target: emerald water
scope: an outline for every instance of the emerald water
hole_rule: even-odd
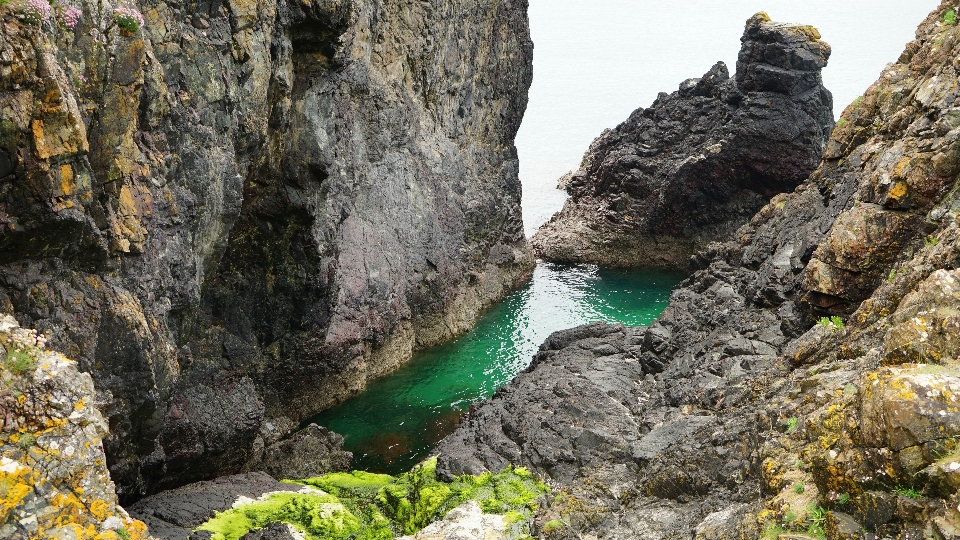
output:
[[[645,325],[655,319],[667,305],[671,291],[684,275],[659,271],[603,269],[588,265],[538,264],[532,280],[484,315],[473,330],[456,340],[417,353],[412,361],[397,371],[373,382],[358,396],[309,420],[344,435],[346,449],[354,452],[354,469],[396,474],[406,470],[428,454],[435,445],[458,425],[462,412],[469,409],[470,404],[488,397],[527,366],[538,347],[551,332],[594,321],[621,322],[627,325]]]

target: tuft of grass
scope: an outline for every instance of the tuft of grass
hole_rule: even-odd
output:
[[[827,327],[833,330],[840,330],[844,328],[844,324],[842,320],[839,316],[833,316],[829,317],[824,317],[820,318],[817,322],[818,325]]]
[[[822,540],[826,539],[825,527],[827,512],[827,510],[822,507],[811,507],[807,516],[808,526],[807,533]]]
[[[566,526],[566,523],[560,520],[552,520],[543,525],[543,531],[545,534],[549,534],[556,530],[560,529]]]
[[[767,521],[765,525],[761,536],[762,540],[778,540],[779,536],[787,531],[778,523],[774,521]]]
[[[847,493],[841,493],[836,500],[836,504],[839,506],[844,506],[850,502],[850,495]]]
[[[35,356],[27,351],[19,350],[8,352],[5,366],[13,375],[19,375],[25,372],[33,371],[37,365],[37,360]]]
[[[888,276],[888,281],[889,283],[893,283],[896,278],[897,272],[894,268],[894,270],[891,270]]]
[[[787,425],[786,434],[792,434],[797,429],[799,421],[797,417],[792,417],[786,420],[786,427]]]
[[[925,245],[929,247],[935,246],[938,245],[939,241],[935,236],[930,235],[925,238]]]
[[[129,533],[125,527],[121,527],[115,531],[119,537],[123,540],[130,540],[130,537],[131,538]]]
[[[911,487],[898,486],[893,489],[893,493],[897,495],[909,498],[915,500],[921,500],[923,497],[921,492]]]
[[[32,447],[36,442],[36,437],[32,434],[28,433],[20,434],[16,443],[21,449],[25,451]]]
[[[800,482],[799,482],[794,485],[793,490],[796,494],[800,494],[804,493],[805,489],[804,483]]]
[[[842,128],[847,122],[846,118],[840,118],[837,122],[836,124],[837,128]]]
[[[954,9],[949,9],[944,15],[942,20],[943,24],[948,26],[952,26],[956,24],[956,14]]]

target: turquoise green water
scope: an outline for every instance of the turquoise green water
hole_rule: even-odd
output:
[[[354,452],[354,468],[395,474],[406,470],[427,455],[437,442],[458,426],[461,412],[469,409],[470,404],[488,397],[527,366],[539,346],[551,332],[594,321],[621,322],[627,325],[645,325],[655,319],[667,305],[671,291],[683,277],[679,274],[653,271],[599,269],[595,266],[539,264],[531,281],[484,315],[473,330],[454,341],[419,352],[411,362],[399,370],[370,384],[361,395],[309,419],[345,436],[345,449]]]

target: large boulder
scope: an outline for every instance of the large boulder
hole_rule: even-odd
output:
[[[730,78],[727,66],[720,61],[701,78],[685,80],[673,94],[661,93],[651,107],[638,109],[621,125],[598,136],[584,156],[581,168],[560,180],[570,197],[562,210],[540,229],[532,240],[538,256],[556,262],[585,262],[611,266],[651,266],[687,270],[689,257],[713,241],[726,240],[776,194],[794,189],[816,168],[833,125],[832,96],[822,84],[821,69],[826,66],[831,50],[814,27],[772,22],[763,12],[747,20],[735,78]]]

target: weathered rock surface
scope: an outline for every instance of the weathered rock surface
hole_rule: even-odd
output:
[[[52,539],[87,538],[99,540],[146,540],[150,539],[145,524],[132,518],[118,504],[115,490],[107,469],[102,440],[108,431],[106,421],[97,409],[93,384],[89,375],[79,372],[75,363],[61,355],[38,347],[34,335],[27,334],[11,315],[0,315],[0,539]]]
[[[470,500],[450,511],[442,520],[432,523],[414,535],[402,536],[397,540],[504,540],[509,538],[506,533],[508,527],[504,524],[504,516],[495,514],[484,514],[478,502],[474,500]]]
[[[191,536],[192,531],[210,519],[217,512],[222,512],[231,508],[241,498],[255,500],[268,493],[285,491],[296,492],[304,487],[300,485],[281,483],[264,473],[256,472],[221,477],[211,481],[203,481],[160,493],[140,500],[129,507],[130,514],[147,523],[152,534],[164,540],[184,540]]]
[[[825,143],[833,127],[832,96],[822,84],[820,71],[827,63],[831,50],[813,27],[771,22],[767,15],[761,12],[747,21],[734,79],[730,78],[726,64],[718,63],[701,78],[685,80],[674,94],[661,93],[651,107],[634,111],[624,123],[598,137],[584,156],[580,169],[561,179],[561,186],[571,195],[563,209],[532,238],[537,255],[549,261],[594,263],[609,266],[654,266],[686,270],[691,256],[712,241],[726,241],[776,194],[794,189],[818,166]]]
[[[537,520],[570,524],[549,538],[659,538],[816,538],[820,530],[833,539],[866,532],[878,538],[951,538],[960,531],[960,512],[955,488],[960,452],[960,324],[957,320],[960,276],[960,123],[956,122],[960,30],[946,13],[954,7],[946,1],[923,22],[902,56],[844,113],[827,144],[822,165],[792,193],[777,195],[726,243],[715,243],[692,259],[697,271],[676,289],[664,314],[645,330],[596,325],[555,333],[541,348],[531,368],[481,406],[440,446],[439,473],[496,469],[506,462],[523,464],[553,480],[558,489],[551,505]]]
[[[305,428],[257,453],[260,457],[246,464],[245,468],[251,471],[265,471],[274,478],[286,479],[295,478],[312,478],[328,472],[341,472],[350,470],[353,454],[343,450],[344,438],[338,434],[311,423]]]
[[[77,2],[82,17],[73,31],[49,21],[40,26],[21,21],[14,2],[0,6],[0,308],[14,313],[21,323],[38,328],[93,377],[111,431],[104,441],[110,468],[122,497],[132,498],[186,482],[235,472],[293,431],[302,419],[359,391],[367,380],[400,366],[415,350],[466,330],[483,307],[527,277],[534,261],[522,231],[515,137],[525,107],[532,53],[524,1],[384,2],[380,0],[228,0],[171,2]],[[136,32],[120,30],[113,12],[120,5],[141,10],[146,24]]]

